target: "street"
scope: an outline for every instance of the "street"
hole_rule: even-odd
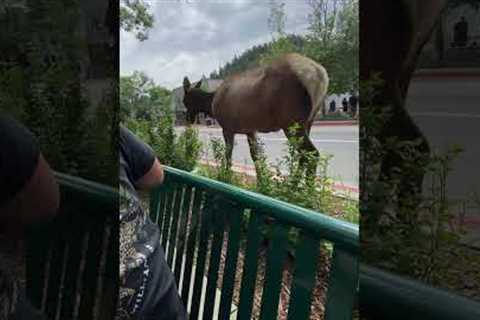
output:
[[[465,199],[473,192],[480,193],[480,172],[479,168],[480,150],[480,89],[480,76],[476,78],[448,78],[416,79],[411,83],[407,100],[407,107],[417,124],[427,137],[432,149],[444,150],[453,144],[462,146],[465,150],[454,163],[452,172],[447,181],[447,194],[450,199]],[[479,204],[472,204],[465,208],[470,227],[480,231],[480,219]]]
[[[477,161],[480,157],[480,146],[479,142],[480,134],[480,78],[475,80],[418,80],[411,83],[407,101],[407,107],[417,124],[427,137],[433,149],[445,150],[449,145],[456,144],[462,146],[465,150],[455,163],[453,171],[449,180],[448,194],[453,197],[463,197],[473,190],[480,190],[480,172]]]
[[[327,172],[337,183],[341,183],[358,189],[359,153],[358,126],[325,126],[312,126],[311,135],[312,141],[321,153],[333,155],[333,157],[330,161],[330,165]],[[282,131],[265,134],[259,134],[259,137],[264,144],[268,160],[274,163],[279,159],[285,155],[286,145],[286,139]],[[233,162],[253,166],[247,141],[246,135],[236,135],[235,140],[235,145],[233,153]],[[206,143],[213,138],[219,138],[223,140],[221,128],[214,128],[200,127],[200,136],[203,143]],[[210,149],[204,156],[209,159],[212,159],[212,153]]]

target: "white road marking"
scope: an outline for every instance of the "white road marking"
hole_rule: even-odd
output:
[[[442,117],[461,118],[480,118],[480,114],[459,113],[443,112],[414,112],[410,114],[413,116],[435,117]]]

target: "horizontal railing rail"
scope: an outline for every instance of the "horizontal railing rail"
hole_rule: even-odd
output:
[[[48,319],[72,320],[77,319],[113,319],[116,308],[115,304],[118,285],[118,192],[113,188],[79,178],[59,173],[54,173],[60,188],[61,196],[59,212],[53,221],[32,230],[27,239],[26,270],[26,287],[27,295],[34,305],[44,313]]]
[[[167,262],[173,271],[182,299],[190,314],[190,319],[232,319],[231,311],[236,308],[236,319],[307,319],[312,312],[324,313],[324,320],[351,319],[358,281],[358,226],[331,218],[322,214],[220,182],[172,168],[166,167],[165,183],[153,191],[150,198],[151,218],[158,223],[161,233],[161,243],[166,252]],[[315,292],[324,297],[324,311],[317,303],[312,311],[312,297]],[[329,243],[332,247],[331,255],[325,250],[321,251],[322,243]],[[219,299],[219,309],[215,311],[216,299]]]
[[[55,179],[62,189],[66,191],[70,191],[76,194],[82,194],[83,199],[91,199],[94,204],[106,203],[110,204],[114,204],[118,202],[118,190],[112,187],[108,186],[78,177],[58,172],[54,172]]]
[[[360,309],[361,313],[366,319],[373,320],[381,320],[385,319],[394,320],[476,320],[480,319],[480,303],[446,290],[443,290],[426,285],[414,280],[403,277],[369,266],[360,264]]]
[[[480,303],[376,268],[358,264],[358,227],[322,215],[318,213],[218,182],[167,167],[165,184],[151,192],[151,214],[161,229],[161,242],[166,251],[167,260],[173,271],[183,300],[187,304],[192,319],[213,319],[217,308],[218,319],[229,319],[235,296],[235,283],[241,281],[240,292],[236,292],[236,319],[252,319],[260,272],[264,273],[259,311],[256,316],[260,319],[278,319],[288,231],[295,227],[301,231],[295,249],[287,319],[307,319],[311,311],[311,300],[317,279],[315,274],[318,266],[318,246],[324,239],[333,244],[331,264],[325,301],[325,320],[350,319],[355,297],[360,292],[359,306],[363,318],[370,320],[390,319],[395,320],[467,320],[480,319]],[[51,319],[113,319],[118,281],[118,193],[115,189],[64,174],[56,173],[62,196],[60,213],[54,222],[30,235],[27,242],[27,294],[34,304]],[[270,243],[266,249],[265,270],[260,270],[259,256],[266,217],[273,219]],[[219,307],[214,302],[219,290],[220,294]],[[242,244],[242,233],[246,242]],[[244,218],[247,225],[241,225]]]
[[[184,171],[169,167],[166,167],[167,179],[173,179],[178,182],[184,182],[190,185],[210,190],[215,193],[223,195],[227,198],[246,206],[264,211],[268,211],[271,216],[291,225],[300,228],[304,229],[314,234],[319,234],[325,239],[331,241],[353,253],[357,253],[359,249],[359,232],[358,225],[332,218],[326,215],[256,193],[252,192],[224,183],[204,177],[194,175]]]

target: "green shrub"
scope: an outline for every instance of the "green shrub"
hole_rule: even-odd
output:
[[[327,170],[331,156],[322,154],[317,164],[317,176],[311,176],[306,173],[305,167],[301,165],[302,152],[299,151],[299,147],[302,143],[302,139],[290,139],[287,143],[287,151],[283,158],[273,165],[273,172],[264,152],[263,144],[259,141],[258,152],[258,159],[255,164],[257,175],[255,182],[250,182],[243,178],[246,174],[237,173],[228,168],[225,156],[225,145],[221,139],[213,138],[209,146],[217,166],[202,166],[194,172],[198,174],[256,192],[337,218],[353,223],[359,224],[359,210],[358,201],[341,198],[334,194],[333,181],[327,175]],[[290,228],[288,238],[288,252],[294,256],[295,248],[299,238],[298,229]],[[267,223],[261,231],[264,239],[270,239],[272,235],[272,226]],[[242,222],[243,228],[247,228],[250,215],[248,213]],[[306,154],[307,164],[315,160],[312,154]],[[299,126],[294,126],[289,130],[297,130]],[[327,246],[326,249],[330,252],[332,248]],[[281,167],[286,168],[283,173]]]
[[[175,152],[177,157],[177,161],[176,166],[188,171],[192,171],[196,166],[200,156],[202,148],[202,144],[199,139],[198,134],[198,130],[192,127],[187,127],[180,135],[177,141]]]
[[[352,116],[349,114],[348,114],[337,112],[333,113],[328,113],[318,119],[318,120],[323,121],[337,121],[335,120],[342,121],[346,121],[353,120]]]
[[[225,145],[221,139],[212,139],[209,147],[217,166],[204,166],[195,173],[217,180],[231,184],[306,208],[357,224],[359,220],[358,201],[339,198],[334,192],[333,181],[327,174],[327,169],[332,156],[321,153],[317,166],[317,176],[307,175],[305,170],[301,163],[302,153],[298,150],[303,140],[299,139],[288,139],[286,154],[273,165],[268,163],[267,158],[263,150],[263,144],[259,142],[258,159],[255,164],[257,172],[256,183],[248,183],[246,179],[242,179],[242,174],[236,173],[226,166],[225,151]],[[315,161],[313,155],[306,153],[307,162]],[[290,130],[297,130],[296,125]],[[281,168],[285,168],[282,173]]]
[[[175,120],[172,112],[167,104],[160,107],[160,114],[157,116],[152,115],[150,119],[136,119],[128,118],[124,124],[144,141],[152,147],[161,163],[165,165],[187,171],[191,171],[197,166],[201,153],[202,145],[199,139],[198,130],[192,127],[188,127],[178,135],[175,131]]]
[[[360,157],[360,169],[362,216],[361,224],[362,236],[362,256],[368,263],[436,285],[440,284],[449,272],[455,262],[447,253],[457,244],[462,231],[451,227],[454,203],[447,198],[447,178],[452,169],[452,164],[462,150],[454,146],[445,152],[432,152],[426,155],[418,150],[419,140],[400,141],[394,138],[381,142],[380,138],[383,127],[388,124],[389,118],[392,114],[392,110],[386,106],[375,105],[373,101],[381,81],[376,77],[372,80],[363,84],[362,96],[364,101],[360,134],[360,140],[362,145]],[[387,178],[381,175],[381,165],[387,154],[399,155],[402,160],[398,167],[393,168]],[[415,182],[404,181],[403,176],[419,176],[425,176],[424,185],[429,186],[423,190],[416,189]],[[398,191],[404,188],[411,189],[409,196],[398,197]]]

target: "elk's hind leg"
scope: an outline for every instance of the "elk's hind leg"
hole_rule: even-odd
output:
[[[235,133],[225,130],[223,130],[223,135],[225,143],[226,149],[226,155],[225,153],[227,165],[227,169],[230,169],[232,164],[232,156],[233,150]]]
[[[300,165],[305,168],[307,177],[311,177],[316,175],[316,170],[320,155],[319,151],[316,148],[310,139],[309,135],[310,127],[307,129],[306,125],[302,125],[292,132],[288,128],[283,130],[286,136],[289,140],[294,139],[301,140],[299,146],[301,154]]]
[[[247,138],[250,150],[251,157],[253,162],[254,162],[255,167],[257,176],[258,177],[261,172],[260,171],[258,166],[258,162],[257,162],[263,154],[263,150],[262,146],[258,143],[258,138],[255,132],[253,132],[247,134]]]

